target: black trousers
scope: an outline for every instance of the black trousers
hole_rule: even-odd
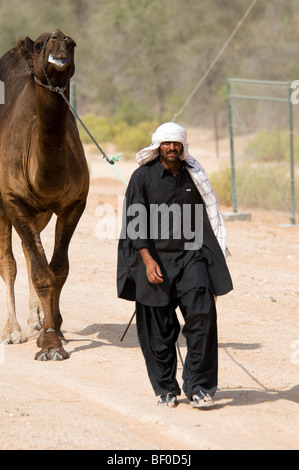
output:
[[[186,339],[187,353],[184,363],[183,374],[183,391],[189,400],[193,395],[202,392],[214,395],[217,387],[218,365],[218,350],[216,310],[214,297],[208,289],[201,288],[189,290],[172,304],[166,307],[154,307],[146,306],[136,302],[136,322],[139,341],[145,361],[149,378],[156,395],[161,395],[170,392],[180,396],[181,390],[176,379],[177,363],[176,343],[180,330],[180,326],[175,309],[179,306],[185,322],[181,332]]]

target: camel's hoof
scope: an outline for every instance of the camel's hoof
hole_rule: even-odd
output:
[[[40,323],[38,321],[36,322],[32,325],[31,324],[30,328],[35,331],[40,331],[42,327]]]
[[[3,336],[0,342],[7,345],[8,344],[21,344],[27,341],[27,338],[22,334],[23,333],[18,331],[16,332],[15,332],[3,335]]]
[[[38,353],[36,354],[35,359],[36,360],[43,361],[47,361],[48,359],[46,355],[46,354],[41,352],[40,354]]]
[[[45,330],[42,330],[37,341],[37,346],[42,349],[36,354],[35,359],[43,361],[51,360],[60,361],[68,358],[69,356],[62,346],[62,342],[57,333],[53,328],[49,328]]]
[[[64,350],[65,349],[61,347],[57,349],[55,348],[50,348],[50,349],[46,351],[42,350],[38,352],[35,356],[35,360],[44,361],[52,360],[55,361],[61,361],[69,358],[69,357],[68,353]]]
[[[30,310],[29,315],[27,322],[32,332],[36,331],[40,331],[42,329],[42,325],[44,316],[44,314],[40,306],[38,305],[37,307],[34,303],[34,306],[30,306]]]
[[[63,360],[63,356],[58,352],[56,352],[53,356],[52,360],[56,361],[60,361]]]

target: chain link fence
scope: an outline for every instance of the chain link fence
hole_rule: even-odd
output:
[[[294,225],[298,216],[299,198],[298,200],[299,184],[299,107],[296,89],[297,82],[264,81],[230,78],[227,82],[227,94],[231,163],[232,201],[233,211],[237,212],[240,208],[244,209],[257,208],[282,212],[289,218],[290,223]]]

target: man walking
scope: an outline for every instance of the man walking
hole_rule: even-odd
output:
[[[225,259],[227,253],[224,223],[215,194],[201,165],[189,155],[186,129],[171,121],[160,126],[152,136],[152,144],[138,153],[136,159],[140,166],[132,175],[126,192],[122,233],[119,241],[118,254],[117,281],[118,297],[136,302],[136,320],[138,336],[150,380],[155,393],[159,397],[158,404],[172,407],[177,405],[177,397],[181,392],[176,376],[177,367],[176,343],[180,330],[175,308],[180,307],[184,320],[182,332],[186,339],[187,352],[183,370],[183,390],[193,407],[211,406],[217,386],[218,364],[217,321],[214,297],[228,293],[232,288],[232,283]]]

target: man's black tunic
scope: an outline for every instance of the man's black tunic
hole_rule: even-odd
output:
[[[166,170],[158,158],[140,167],[132,174],[125,197],[125,214],[123,220],[123,230],[119,241],[118,252],[117,281],[118,297],[130,300],[136,300],[142,304],[150,306],[167,306],[184,293],[195,287],[203,287],[208,289],[216,296],[227,294],[233,288],[231,278],[227,267],[225,258],[212,229],[201,197],[186,168],[187,163],[182,161],[179,175],[175,177],[172,173]],[[180,239],[173,238],[171,229],[168,240],[160,237],[151,238],[150,215],[150,206],[166,204],[170,207],[175,204],[183,209],[183,204],[190,204],[194,208],[196,204],[203,204],[203,243],[201,248],[193,250],[185,250],[185,243],[191,241],[184,238],[184,229]],[[128,208],[133,204],[141,204],[147,208],[147,236],[138,237],[134,239],[129,237],[127,227],[134,217],[127,215]],[[153,284],[148,281],[144,264],[138,249],[144,247],[148,248],[151,255],[159,265],[163,275],[163,284]],[[195,211],[192,211],[191,221],[191,229],[195,227]],[[170,230],[172,226],[170,222]]]

